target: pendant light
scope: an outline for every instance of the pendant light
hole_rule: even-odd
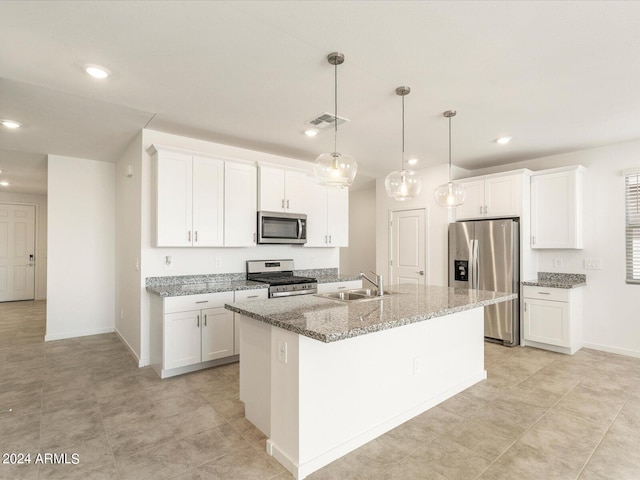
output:
[[[388,196],[399,201],[406,201],[414,198],[420,193],[421,187],[421,178],[416,171],[405,169],[405,120],[404,97],[410,93],[410,88],[406,86],[401,86],[396,89],[396,94],[402,97],[402,162],[400,170],[393,171],[386,176],[385,181],[385,186]]]
[[[350,186],[353,182],[355,178],[357,170],[357,164],[354,158],[346,154],[337,153],[337,124],[338,120],[337,111],[337,66],[343,63],[345,58],[343,54],[338,52],[332,52],[327,57],[328,63],[335,66],[334,79],[334,105],[335,109],[334,118],[334,150],[330,153],[323,153],[316,158],[314,165],[314,172],[319,184],[325,186],[342,188]]]
[[[437,204],[442,207],[451,207],[461,205],[464,201],[466,194],[464,187],[460,184],[453,183],[451,180],[451,118],[455,116],[457,112],[454,110],[448,110],[443,113],[443,116],[449,120],[449,153],[448,174],[449,182],[439,186],[435,189],[434,194]]]

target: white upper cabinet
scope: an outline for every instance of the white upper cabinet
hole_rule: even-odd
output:
[[[224,211],[225,217],[224,245],[235,247],[252,246],[256,245],[257,219],[257,167],[253,165],[230,162],[225,162],[225,169]]]
[[[306,247],[343,247],[348,246],[348,236],[349,194],[348,189],[343,189],[320,186],[314,176],[306,176],[304,186],[307,201],[304,207],[307,215],[307,240]]]
[[[531,177],[531,248],[540,249],[583,249],[583,187],[582,189],[584,167],[579,166],[555,169],[538,172]]]
[[[484,218],[509,217],[520,217],[522,212],[523,183],[527,177],[522,173],[494,176],[462,182],[466,190],[466,197],[464,203],[456,208],[456,220]]]
[[[190,154],[153,147],[156,190],[156,246],[165,247],[196,246],[222,246],[224,226],[223,220],[224,162],[218,159],[194,156]]]
[[[266,211],[297,213],[306,213],[304,209],[306,192],[304,190],[306,174],[304,172],[269,166],[260,166],[259,171],[259,186],[258,190],[259,202],[259,210]]]
[[[223,204],[224,200],[224,184],[225,166],[223,161],[211,158],[193,156],[193,189],[192,193],[193,203],[193,231],[192,238],[194,246],[221,246],[224,242],[223,234],[224,228]]]

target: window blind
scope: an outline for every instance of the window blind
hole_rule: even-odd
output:
[[[626,282],[640,284],[640,173],[630,173],[625,175],[625,194],[626,216]]]

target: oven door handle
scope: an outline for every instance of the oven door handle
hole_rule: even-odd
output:
[[[298,219],[297,222],[297,239],[301,239],[302,233],[302,219]]]
[[[291,296],[306,295],[315,294],[317,293],[317,289],[313,288],[315,289],[298,290],[292,291],[278,292],[272,293],[270,294],[270,298],[286,297]]]

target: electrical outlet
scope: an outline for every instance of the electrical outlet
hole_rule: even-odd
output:
[[[413,360],[413,375],[417,375],[420,371],[420,360],[418,357],[414,357]]]
[[[557,268],[562,268],[563,266],[563,259],[561,258],[554,258],[554,267]]]
[[[221,266],[221,258],[219,257],[215,257],[215,266],[216,268],[220,268]]]
[[[285,364],[287,364],[287,353],[288,347],[287,342],[282,340],[278,340],[278,353],[277,351],[279,361]]]
[[[315,256],[311,256],[310,255],[309,260],[310,265],[315,265],[316,260]]]

